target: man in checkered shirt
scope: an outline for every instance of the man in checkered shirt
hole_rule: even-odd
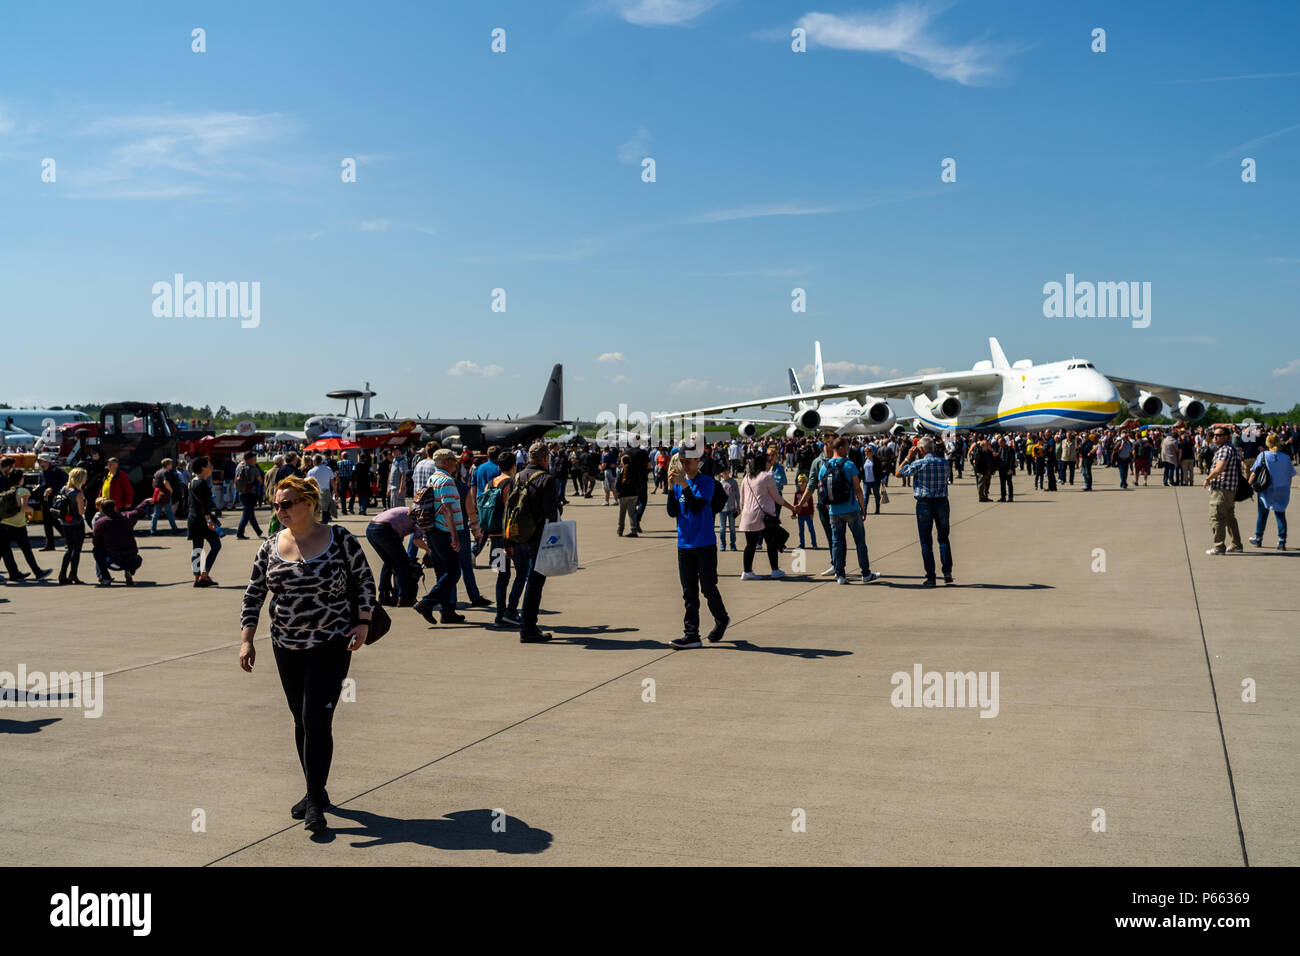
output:
[[[1235,511],[1237,490],[1241,479],[1241,461],[1238,452],[1230,443],[1228,430],[1221,426],[1215,428],[1212,434],[1215,450],[1211,470],[1203,485],[1210,489],[1210,523],[1214,538],[1214,547],[1205,552],[1212,556],[1243,551],[1243,546]],[[1225,533],[1231,540],[1231,546],[1225,550]]]
[[[925,435],[898,466],[896,472],[897,477],[912,477],[919,537],[925,573],[924,588],[936,587],[936,573],[931,532],[932,525],[937,535],[941,567],[946,585],[953,583],[951,550],[949,539],[948,462],[934,454],[935,446],[933,438]]]

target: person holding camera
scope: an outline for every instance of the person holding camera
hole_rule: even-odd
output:
[[[722,640],[730,620],[717,585],[717,547],[714,532],[714,516],[726,506],[727,492],[713,478],[700,472],[701,450],[698,437],[684,440],[678,454],[672,457],[667,470],[667,513],[677,524],[677,562],[685,609],[682,636],[670,642],[677,650],[702,647],[699,629],[700,594],[704,595],[715,625],[706,637],[711,643]]]

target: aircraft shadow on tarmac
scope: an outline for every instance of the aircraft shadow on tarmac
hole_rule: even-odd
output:
[[[32,734],[40,732],[43,728],[62,719],[63,718],[44,718],[27,721],[0,719],[0,734]]]
[[[520,854],[535,854],[549,850],[554,836],[548,831],[532,827],[516,817],[500,815],[489,809],[455,811],[433,819],[403,819],[385,816],[349,807],[337,807],[328,811],[329,815],[346,818],[357,823],[352,827],[331,827],[331,831],[311,837],[314,842],[331,842],[335,836],[350,836],[359,838],[351,844],[355,848],[367,848],[384,845],[408,843],[438,850],[494,850],[499,853]],[[494,821],[499,831],[504,826],[504,832],[493,831]]]

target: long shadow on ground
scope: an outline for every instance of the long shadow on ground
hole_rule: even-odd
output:
[[[520,819],[489,809],[463,810],[445,814],[442,818],[422,819],[401,819],[347,807],[339,807],[329,810],[327,815],[351,819],[357,826],[330,828],[332,832],[312,837],[316,842],[329,842],[334,835],[357,837],[352,846],[358,848],[407,843],[439,850],[494,850],[499,853],[526,854],[540,853],[550,848],[554,838],[550,832],[530,826]]]

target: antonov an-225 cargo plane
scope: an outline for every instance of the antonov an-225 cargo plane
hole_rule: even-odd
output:
[[[825,402],[853,399],[867,407],[886,398],[909,399],[916,413],[916,426],[931,430],[1022,431],[1050,429],[1078,430],[1104,425],[1126,410],[1139,417],[1156,416],[1168,406],[1170,415],[1179,421],[1195,422],[1205,415],[1207,401],[1235,405],[1258,404],[1258,400],[1212,393],[1185,387],[1168,386],[1105,375],[1087,360],[1077,358],[1038,365],[1027,359],[1009,363],[996,338],[988,339],[993,359],[980,361],[969,371],[945,372],[730,403],[659,416],[664,419],[706,417],[744,408],[783,405],[802,411],[799,422],[808,433],[821,426],[818,409]]]

